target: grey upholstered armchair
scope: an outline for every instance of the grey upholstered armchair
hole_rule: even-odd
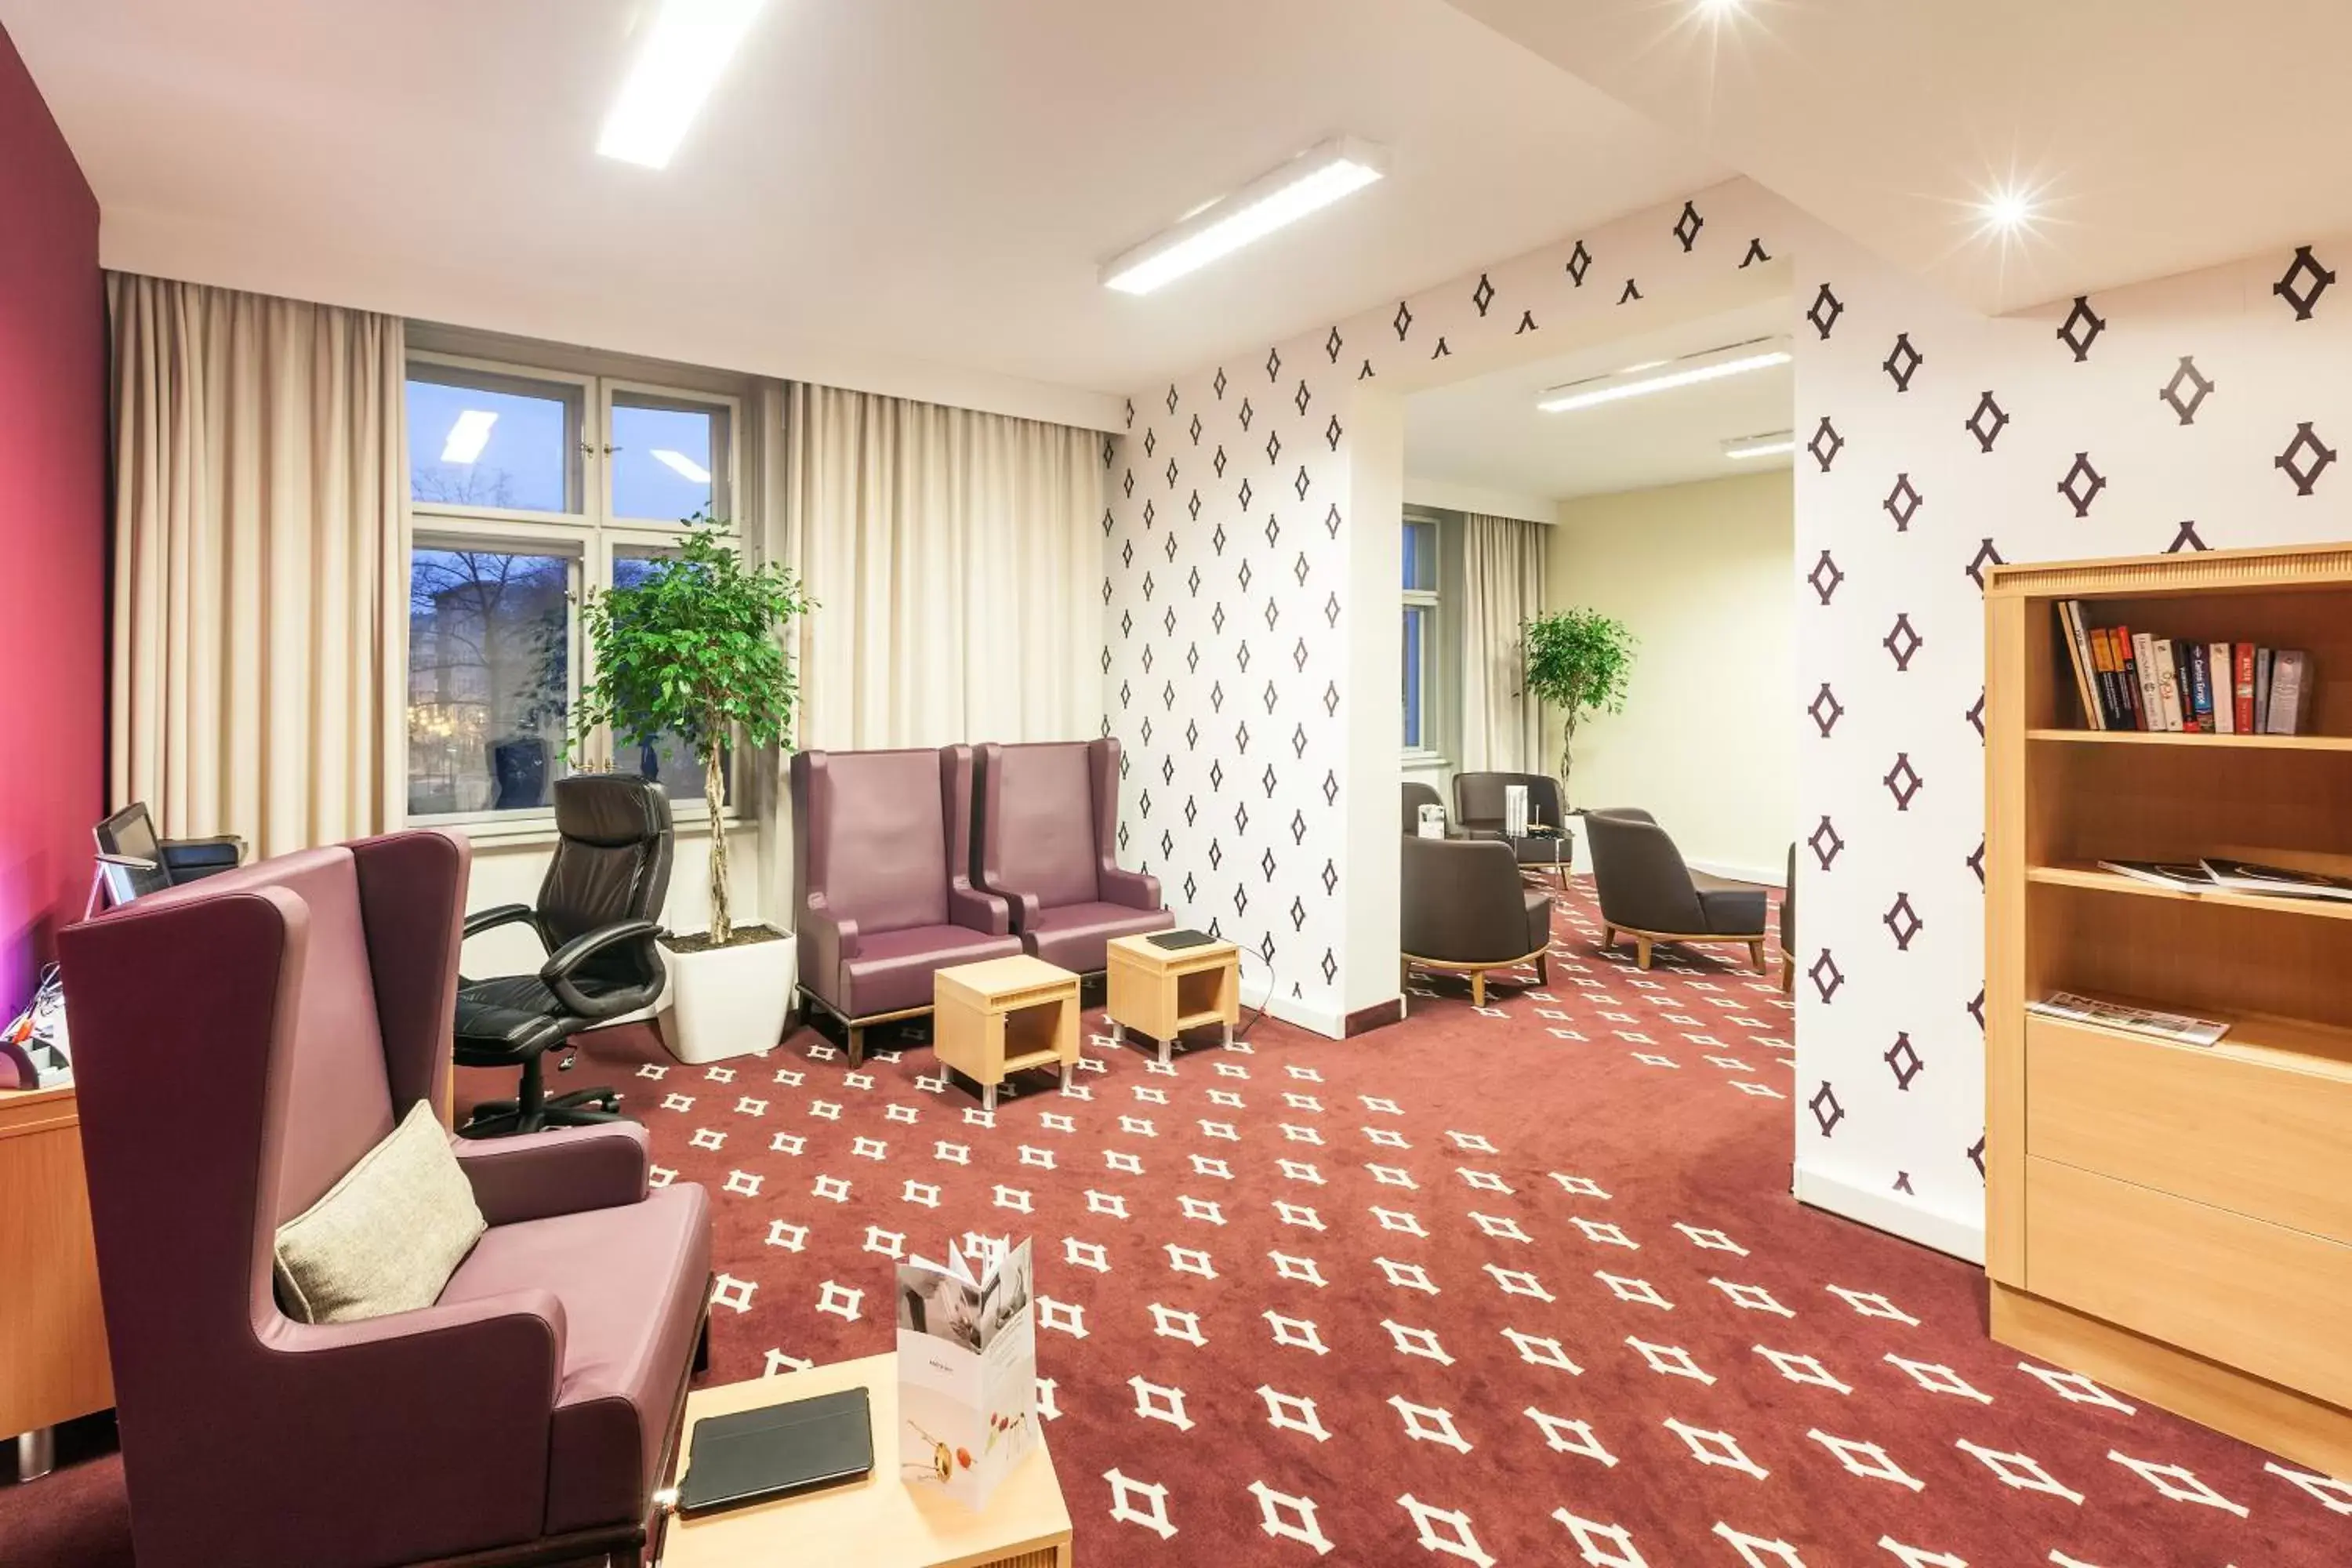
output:
[[[1797,937],[1796,916],[1796,866],[1795,845],[1791,844],[1789,850],[1782,900],[1779,913],[1778,942],[1781,963],[1781,989],[1784,994],[1793,994],[1794,963],[1794,949]]]
[[[1012,926],[1028,952],[1049,963],[1085,975],[1106,971],[1108,940],[1171,929],[1174,917],[1162,906],[1158,879],[1118,867],[1116,826],[1120,748],[1116,739],[979,747],[977,824],[973,881],[1010,905]]]
[[[1519,773],[1475,771],[1456,773],[1452,781],[1454,823],[1466,837],[1488,837],[1513,845],[1517,858],[1522,864],[1567,866],[1572,860],[1573,838],[1567,827],[1559,783],[1549,775]],[[1528,821],[1530,826],[1550,829],[1557,837],[1556,845],[1549,835],[1533,835],[1512,840],[1506,831],[1506,790],[1512,785],[1524,785],[1528,791]]]
[[[1551,907],[1549,894],[1522,886],[1511,846],[1492,839],[1424,838],[1409,830],[1402,838],[1401,982],[1409,983],[1414,967],[1470,975],[1474,1005],[1484,1006],[1488,972],[1533,963],[1539,983],[1547,982]],[[1425,784],[1404,784],[1405,819],[1413,820],[1422,795],[1434,795]]]
[[[1408,781],[1402,784],[1402,829],[1407,835],[1418,835],[1420,828],[1420,812],[1423,805],[1438,805],[1443,811],[1444,802],[1436,788],[1424,783]],[[1450,819],[1446,826],[1445,837],[1458,837],[1458,831]]]
[[[791,763],[799,986],[803,998],[842,1020],[853,1064],[862,1061],[866,1026],[929,1013],[937,969],[1019,954],[1003,900],[972,889],[968,876],[974,763],[971,747],[795,753]]]
[[[617,1122],[451,1146],[488,1227],[430,1306],[356,1321],[303,1324],[282,1312],[272,1287],[272,1232],[329,1191],[418,1103],[446,1106],[467,844],[463,838],[416,831],[289,855],[158,892],[60,935],[62,971],[72,1010],[83,1145],[136,1558],[146,1568],[368,1568],[416,1563],[639,1563],[656,1521],[652,1495],[667,1473],[710,1289],[709,1210],[702,1188],[684,1182],[649,1191],[646,1130]]]
[[[1767,897],[1764,889],[1690,870],[1671,839],[1646,812],[1633,807],[1586,813],[1585,821],[1604,931],[1602,946],[1614,946],[1621,931],[1635,938],[1638,967],[1650,969],[1654,942],[1707,943],[1734,942],[1747,946],[1759,973],[1764,972]]]

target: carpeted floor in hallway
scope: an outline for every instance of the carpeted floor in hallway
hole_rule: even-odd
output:
[[[1607,1568],[2340,1568],[2352,1562],[2352,1490],[1990,1342],[1979,1270],[1792,1203],[1788,1013],[1774,978],[1670,949],[1650,975],[1600,952],[1583,884],[1559,911],[1549,982],[1498,986],[1482,1011],[1452,979],[1415,988],[1408,1023],[1338,1043],[1265,1020],[1235,1049],[1194,1048],[1167,1068],[1095,1029],[1073,1096],[1042,1075],[989,1118],[911,1042],[858,1068],[805,1029],[771,1055],[689,1068],[635,1028],[600,1036],[564,1085],[615,1082],[652,1130],[658,1179],[705,1182],[718,1215],[713,1376],[721,1382],[891,1347],[890,1257],[971,1231],[1035,1241],[1045,1426],[1088,1568],[1201,1563],[1587,1563]],[[92,1568],[121,1562],[120,1470],[103,1458],[0,1496],[1,1560]]]

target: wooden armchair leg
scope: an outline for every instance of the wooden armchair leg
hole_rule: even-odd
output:
[[[1637,934],[1635,938],[1637,968],[1646,972],[1652,967],[1653,942],[1650,937]]]
[[[1474,1005],[1483,1008],[1486,1005],[1486,973],[1483,970],[1472,971],[1471,976],[1474,997]]]
[[[1538,984],[1549,986],[1548,952],[1537,954],[1536,966]]]
[[[1616,929],[1612,926],[1604,926],[1601,945],[1604,950],[1616,945],[1617,939]]]
[[[1748,942],[1751,961],[1757,972],[1760,974],[1769,973],[1769,967],[1766,959],[1764,942],[1760,939]]]

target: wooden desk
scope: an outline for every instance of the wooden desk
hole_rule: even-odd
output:
[[[64,1421],[110,1406],[113,1394],[81,1152],[76,1091],[68,1087],[0,1092],[0,1435],[37,1433]]]
[[[998,1086],[1010,1072],[1058,1065],[1065,1088],[1078,1058],[1079,977],[1053,964],[1024,955],[940,969],[934,975],[934,1054],[940,1064],[962,1073],[981,1085],[983,1108],[993,1111]]]
[[[870,1402],[876,1468],[866,1480],[800,1497],[667,1523],[662,1543],[661,1568],[766,1568],[789,1563],[800,1568],[1070,1568],[1072,1525],[1042,1433],[1038,1449],[1004,1480],[984,1511],[975,1513],[931,1487],[910,1486],[900,1479],[896,1356],[885,1354],[699,1391],[689,1395],[672,1487],[683,1472],[695,1423],[701,1419],[866,1385]]]
[[[1215,942],[1181,949],[1164,949],[1145,936],[1117,938],[1108,942],[1107,1011],[1114,1038],[1123,1043],[1129,1027],[1157,1041],[1160,1064],[1169,1064],[1176,1037],[1190,1028],[1223,1025],[1223,1044],[1231,1045],[1239,1016],[1238,947],[1231,942]]]

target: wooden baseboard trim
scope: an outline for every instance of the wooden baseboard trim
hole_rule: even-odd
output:
[[[1343,1026],[1345,1037],[1352,1037],[1402,1022],[1404,1016],[1403,999],[1400,998],[1357,1009],[1346,1015]]]
[[[1990,1335],[1995,1341],[2064,1369],[2079,1372],[2122,1394],[2147,1401],[2330,1477],[2352,1476],[2352,1412],[2150,1339],[1993,1280],[1990,1284]]]

